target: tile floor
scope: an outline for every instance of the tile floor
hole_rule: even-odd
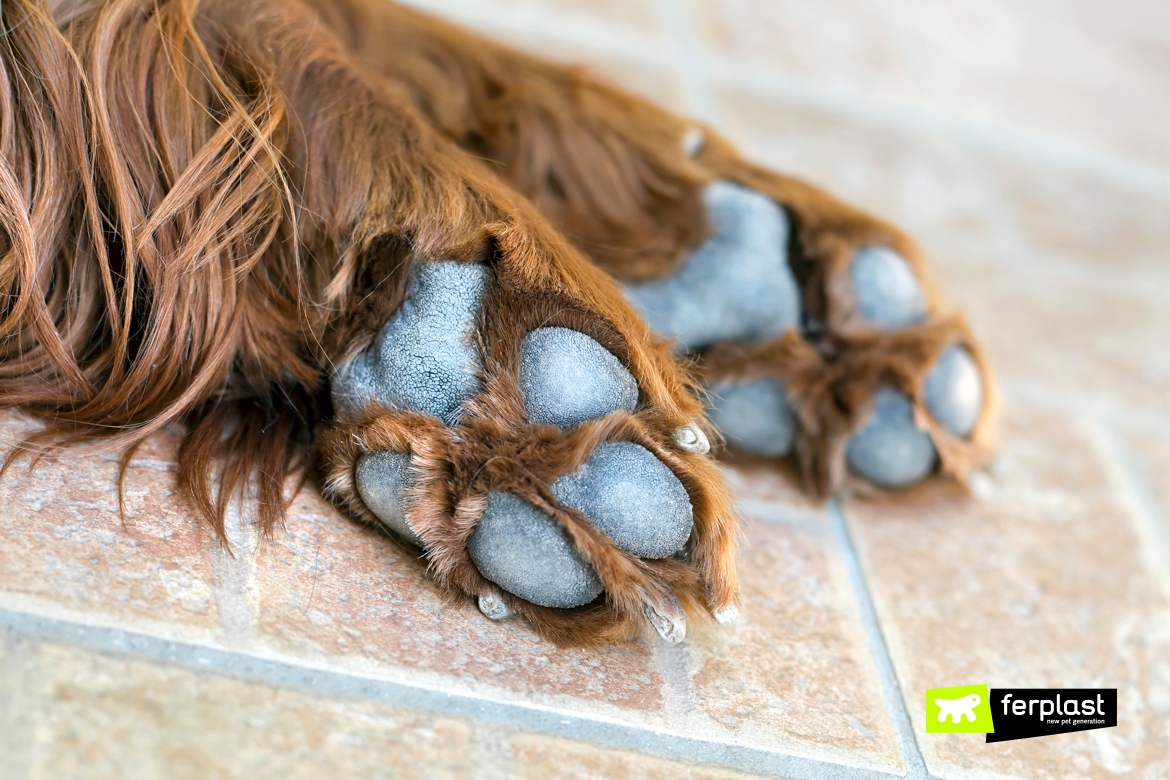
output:
[[[1170,778],[1170,133],[1170,5],[1139,1],[938,0],[416,0],[415,4],[540,54],[587,63],[628,86],[723,129],[753,158],[813,180],[915,232],[934,256],[939,281],[987,341],[1007,394],[1002,455],[969,499],[930,490],[912,503],[848,502],[812,507],[775,473],[744,465],[726,470],[748,517],[741,563],[745,620],[734,632],[597,652],[559,650],[516,625],[491,625],[468,605],[447,606],[427,587],[421,566],[385,537],[346,521],[314,494],[298,497],[287,531],[268,543],[255,539],[245,517],[229,518],[235,556],[224,553],[184,511],[173,493],[174,440],[160,434],[138,453],[126,477],[128,526],[117,519],[112,460],[67,459],[12,471],[0,482],[0,772],[3,778],[335,777],[618,778],[875,777]],[[924,734],[923,689],[980,682],[1002,687],[1118,687],[1118,728],[987,746],[976,736]],[[30,424],[11,413],[0,419],[5,441]]]

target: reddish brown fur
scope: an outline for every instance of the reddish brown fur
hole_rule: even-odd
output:
[[[774,371],[791,379],[807,429],[801,452],[819,489],[835,482],[841,437],[856,424],[870,376],[890,376],[912,389],[938,340],[885,341],[858,328],[839,280],[850,250],[859,243],[882,240],[902,250],[921,272],[919,254],[902,234],[805,185],[746,164],[711,131],[698,158],[683,153],[683,139],[694,125],[579,71],[529,58],[383,0],[9,0],[0,7],[0,291],[0,404],[27,408],[52,424],[23,445],[34,453],[85,440],[126,452],[168,422],[184,422],[188,430],[180,452],[180,483],[222,537],[225,504],[252,478],[257,482],[260,527],[269,532],[282,517],[287,483],[301,472],[314,441],[329,493],[360,518],[372,519],[351,482],[361,452],[385,448],[410,451],[417,480],[411,521],[423,535],[436,579],[449,593],[495,591],[470,565],[464,544],[491,488],[511,488],[552,514],[600,572],[608,602],[570,611],[542,609],[505,595],[543,634],[568,644],[619,638],[642,627],[638,609],[674,587],[688,612],[735,603],[734,515],[713,465],[670,446],[667,431],[703,417],[684,366],[638,320],[604,272],[629,281],[663,276],[705,234],[699,192],[713,178],[732,178],[772,196],[793,214],[807,310],[829,324],[835,342],[811,346],[790,335],[757,354],[732,344],[708,357],[705,373]],[[333,423],[327,393],[328,370],[366,345],[403,299],[407,262],[446,258],[490,263],[495,287],[483,314],[485,389],[457,431],[428,418],[382,409]],[[686,561],[644,562],[625,554],[548,494],[548,481],[580,464],[595,443],[613,438],[637,441],[656,453],[690,489],[697,519]],[[571,434],[525,425],[514,378],[516,344],[527,328],[553,322],[571,325],[597,338],[628,365],[643,392],[639,410],[580,426]],[[944,464],[962,462],[986,440],[981,432],[970,449],[944,445]],[[850,398],[849,412],[833,416],[832,393]]]
[[[727,178],[762,192],[785,207],[796,228],[790,255],[803,292],[806,320],[820,324],[815,345],[805,344],[793,332],[768,345],[721,345],[705,358],[703,372],[708,380],[767,374],[786,381],[804,427],[797,447],[805,484],[813,494],[825,496],[849,483],[864,491],[873,487],[848,479],[843,460],[843,445],[868,413],[867,399],[883,376],[919,401],[922,380],[938,353],[956,339],[969,347],[983,373],[987,402],[974,434],[967,440],[955,440],[924,414],[919,421],[931,431],[940,449],[940,472],[958,478],[989,460],[994,446],[999,397],[987,357],[959,314],[949,310],[931,279],[921,249],[900,230],[843,203],[815,187],[746,162],[719,134],[651,105],[574,68],[551,65],[471,35],[455,27],[407,10],[372,19],[365,6],[339,6],[339,25],[350,31],[352,44],[365,62],[408,83],[412,101],[434,126],[467,149],[494,161],[505,178],[527,196],[596,263],[624,282],[664,276],[702,237],[699,193],[704,183]],[[930,316],[926,325],[893,335],[874,334],[856,315],[847,268],[856,248],[869,244],[890,246],[907,259],[922,284]],[[698,129],[704,144],[693,158],[684,147],[684,138]],[[906,358],[907,349],[917,350],[916,360]]]
[[[401,301],[406,260],[450,259],[485,262],[493,267],[497,299],[485,312],[484,347],[496,363],[507,365],[524,328],[561,320],[593,334],[620,356],[639,382],[643,401],[638,415],[589,424],[567,439],[550,430],[516,431],[522,417],[514,383],[495,362],[467,425],[454,432],[385,410],[360,437],[346,421],[323,433],[323,461],[337,499],[364,513],[351,483],[355,441],[410,447],[416,466],[430,475],[416,488],[432,499],[419,517],[440,585],[475,594],[488,587],[469,564],[462,544],[478,516],[486,489],[507,484],[555,515],[607,583],[607,602],[575,616],[512,601],[546,634],[569,644],[624,636],[641,623],[640,603],[659,600],[671,584],[690,611],[735,603],[734,514],[712,463],[665,446],[669,428],[703,418],[701,405],[668,347],[653,337],[607,278],[476,157],[436,132],[412,105],[412,86],[359,57],[344,19],[371,18],[384,33],[419,17],[378,0],[323,6],[280,0],[77,0],[48,5],[42,0],[14,0],[3,5],[0,87],[0,276],[7,302],[0,312],[0,397],[51,421],[23,450],[43,451],[88,439],[127,453],[153,431],[178,420],[189,426],[180,453],[180,483],[222,537],[225,504],[252,478],[258,483],[260,527],[267,532],[282,518],[287,480],[299,469],[318,423],[328,414],[327,371],[370,337]],[[697,530],[689,550],[694,562],[642,562],[618,550],[577,514],[554,505],[546,481],[581,462],[592,443],[615,437],[635,439],[657,453],[693,493]],[[578,166],[569,176],[597,175],[586,190],[562,184],[570,197],[626,198],[634,227],[620,230],[652,265],[683,240],[653,230],[651,215],[687,196],[687,190],[642,185],[654,176],[616,142],[606,142],[607,167]],[[581,237],[600,229],[585,218]],[[420,50],[434,41],[410,34]]]

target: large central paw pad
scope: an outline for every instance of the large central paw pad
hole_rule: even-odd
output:
[[[552,482],[552,493],[560,505],[581,511],[592,525],[629,553],[647,559],[667,558],[682,549],[692,532],[692,509],[688,494],[676,476],[645,448],[627,441],[600,445],[581,468]],[[484,576],[512,594],[544,606],[565,608],[589,603],[601,593],[601,585],[590,565],[581,557],[555,519],[510,493],[491,493],[487,507],[468,545],[473,560]]]
[[[432,414],[450,425],[455,422],[460,405],[476,391],[478,361],[473,342],[474,327],[487,283],[488,270],[477,264],[449,261],[413,264],[409,275],[405,299],[377,336],[372,347],[340,370],[333,380],[333,401],[338,410],[355,411],[371,400],[404,409]]]
[[[760,194],[726,181],[710,183],[703,192],[711,236],[692,252],[671,276],[656,282],[628,287],[626,293],[652,329],[691,350],[729,339],[760,339],[773,337],[800,323],[800,295],[787,261],[788,221],[781,207]]]

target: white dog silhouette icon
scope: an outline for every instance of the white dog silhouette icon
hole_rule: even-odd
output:
[[[964,716],[972,722],[976,721],[976,716],[972,710],[981,703],[981,697],[977,694],[970,694],[964,697],[952,700],[937,698],[933,702],[940,708],[937,721],[944,722],[949,714],[954,724],[959,724]]]

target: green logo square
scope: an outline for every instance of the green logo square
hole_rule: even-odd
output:
[[[995,733],[990,704],[988,685],[970,685],[949,688],[931,689],[926,690],[926,733]]]

